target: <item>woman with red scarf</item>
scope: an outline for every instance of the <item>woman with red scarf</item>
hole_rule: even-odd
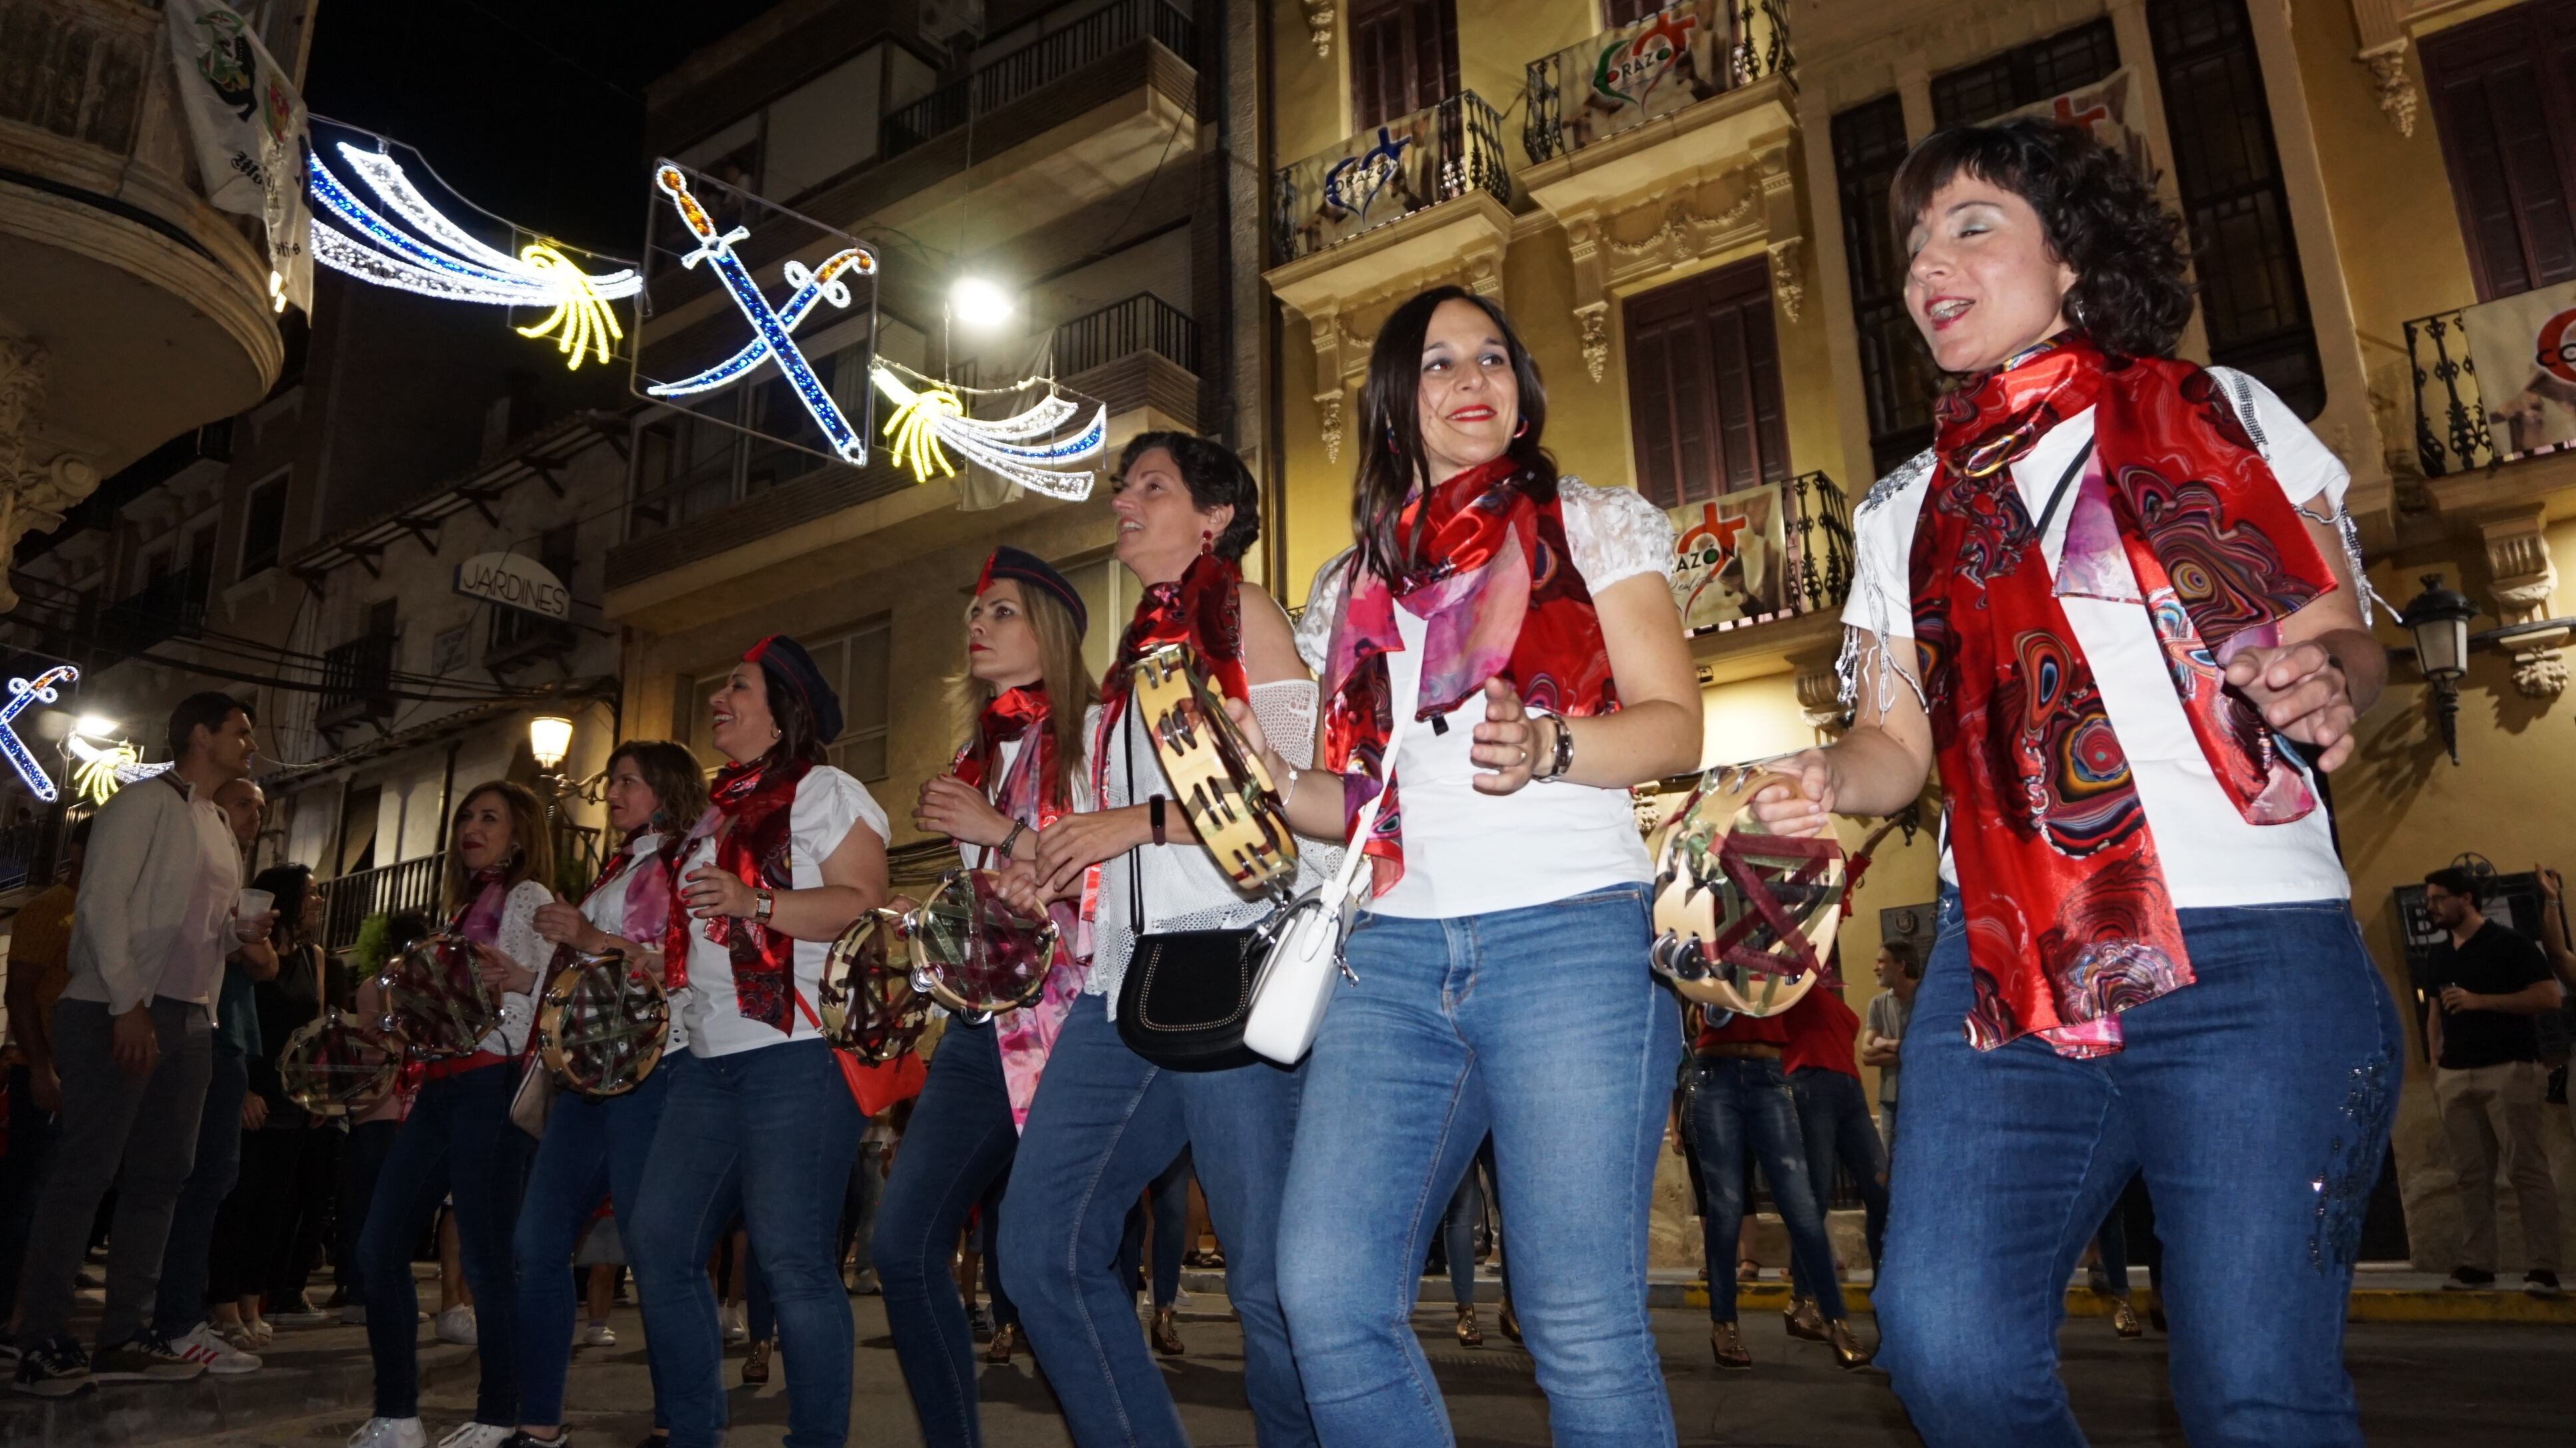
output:
[[[418,1411],[417,1302],[411,1256],[442,1200],[451,1202],[463,1272],[473,1292],[481,1376],[473,1418],[440,1439],[441,1448],[498,1448],[510,1440],[520,1412],[512,1239],[534,1142],[510,1120],[509,1108],[524,1068],[540,980],[554,950],[534,928],[537,912],[552,901],[553,850],[542,806],[524,785],[494,780],[468,791],[454,817],[444,874],[447,934],[472,942],[484,979],[502,991],[502,1019],[467,1056],[427,1063],[414,1101],[380,1170],[357,1250],[367,1302],[367,1335],[375,1369],[374,1413],[349,1440],[353,1448],[423,1448],[428,1439]]]
[[[1282,1219],[1283,1296],[1320,1438],[1329,1445],[1433,1445],[1452,1441],[1437,1386],[1408,1320],[1431,1230],[1490,1130],[1510,1242],[1512,1295],[1559,1445],[1670,1444],[1676,1432],[1644,1300],[1649,1199],[1680,1042],[1678,1011],[1648,970],[1650,869],[1627,789],[1693,768],[1702,750],[1701,699],[1668,585],[1673,535],[1661,512],[1635,492],[1563,479],[1542,444],[1548,406],[1536,365],[1498,306],[1456,287],[1435,287],[1396,307],[1375,341],[1365,388],[1352,548],[1318,572],[1298,636],[1323,678],[1316,769],[1287,775],[1290,817],[1300,831],[1345,835],[1368,800],[1386,796],[1366,841],[1374,887],[1347,939],[1348,966],[1315,1040]],[[1415,720],[1392,758],[1386,745],[1408,700]]]
[[[709,789],[712,806],[678,845],[679,900],[663,950],[666,980],[687,987],[685,1056],[658,1069],[674,1071],[625,1245],[633,1263],[672,1448],[717,1448],[727,1425],[717,1307],[704,1266],[721,1233],[740,1212],[773,1300],[789,1395],[789,1448],[836,1448],[848,1438],[854,1332],[838,1270],[835,1233],[840,1204],[865,1120],[816,1016],[816,996],[828,945],[864,912],[887,900],[886,815],[857,779],[825,762],[844,722],[839,698],[797,641],[774,635],[753,645],[710,699],[713,745],[730,760]]]
[[[1037,1003],[980,1023],[952,1017],[939,1041],[878,1210],[869,1259],[880,1275],[890,1331],[926,1444],[971,1445],[980,1442],[973,1338],[949,1263],[967,1215],[980,1204],[997,1204],[1053,1046],[1082,995],[1089,950],[1076,902],[1057,901],[1050,910],[1060,930],[1061,952]],[[1087,608],[1069,581],[1037,556],[1006,545],[988,557],[966,618],[966,667],[954,689],[968,732],[949,772],[922,785],[915,825],[955,840],[966,867],[998,870],[1038,859],[1040,832],[1090,800],[1085,768],[1098,691],[1082,654]],[[1008,1362],[1017,1328],[1004,1275],[986,1259],[997,1318],[990,1357]]]
[[[1178,1411],[1137,1321],[1135,1285],[1114,1273],[1129,1208],[1189,1145],[1227,1261],[1229,1297],[1244,1327],[1246,1394],[1263,1448],[1314,1442],[1274,1287],[1279,1200],[1296,1121],[1298,1074],[1260,1063],[1207,1073],[1161,1070],[1126,1047],[1114,1024],[1115,1003],[1138,935],[1152,931],[1238,928],[1274,909],[1268,899],[1243,897],[1190,829],[1130,696],[1133,663],[1161,643],[1191,643],[1226,696],[1295,732],[1311,726],[1314,695],[1280,605],[1240,576],[1239,561],[1258,533],[1258,489],[1242,462],[1219,443],[1171,431],[1136,436],[1121,456],[1113,505],[1117,556],[1143,588],[1107,676],[1089,763],[1099,809],[1059,817],[1039,837],[1034,874],[1047,895],[1088,899],[1094,954],[1084,991],[1057,1038],[1019,1144],[1002,1216],[1001,1260],[1024,1327],[1078,1444],[1185,1445]]]
[[[1952,386],[1939,403],[1934,448],[1874,487],[1856,517],[1858,578],[1845,617],[1854,726],[1756,805],[1775,828],[1820,833],[1830,812],[1882,815],[1905,807],[1936,762],[1947,801],[1939,929],[1902,1047],[1908,1121],[1891,1177],[1880,1356],[1927,1444],[2082,1444],[2053,1366],[2064,1287],[2085,1243],[2133,1173],[2143,1172],[2164,1246],[2174,1402],[2193,1444],[2360,1444],[2340,1342],[2357,1240],[2389,1131],[2400,1069],[2397,1017],[2355,925],[2321,790],[2385,679],[2341,502],[2345,471],[2262,383],[2170,357],[2191,309],[2179,223],[2127,161],[2080,130],[2035,120],[1939,131],[1919,145],[1895,178],[1892,212],[1909,252],[1908,308]]]
[[[563,1401],[574,1327],[573,1258],[576,1244],[604,1196],[613,1204],[622,1223],[632,1223],[650,1153],[677,1062],[686,1054],[685,993],[670,994],[673,1018],[661,1065],[629,1091],[598,1100],[567,1091],[556,1096],[531,1167],[513,1246],[518,1270],[517,1316],[521,1358],[521,1437],[531,1443],[561,1443]],[[705,785],[695,759],[683,745],[664,740],[630,740],[618,745],[607,762],[603,795],[609,824],[623,839],[579,905],[551,902],[537,910],[534,929],[559,953],[620,951],[658,977],[675,905],[677,847],[685,831],[706,809]],[[648,1369],[659,1376],[659,1343],[645,1342]],[[655,1441],[665,1436],[657,1391]]]

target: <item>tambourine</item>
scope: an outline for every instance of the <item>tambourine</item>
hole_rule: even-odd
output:
[[[541,1000],[535,1022],[540,1060],[567,1088],[594,1099],[620,1095],[637,1087],[659,1063],[668,1042],[670,1014],[663,986],[620,950],[592,954],[567,949]]]
[[[995,888],[1001,876],[989,870],[951,870],[928,899],[906,917],[904,932],[910,943],[915,986],[947,1009],[975,1023],[1037,1002],[1062,945],[1058,925],[1044,914],[1033,920],[1002,899]]]
[[[385,1005],[377,1027],[419,1060],[435,1060],[466,1056],[502,1021],[501,993],[481,980],[473,943],[461,936],[441,934],[430,937],[386,964],[375,980]]]
[[[285,1094],[303,1109],[321,1117],[360,1116],[378,1104],[395,1088],[402,1062],[400,1045],[334,1007],[292,1032],[279,1054],[278,1069]]]
[[[1133,700],[1182,807],[1203,844],[1240,890],[1284,896],[1293,886],[1299,849],[1284,814],[1284,806],[1265,767],[1224,708],[1224,698],[1210,683],[1192,646],[1173,642],[1148,651],[1133,667]]]
[[[1756,793],[1787,776],[1729,767],[1707,771],[1669,823],[1657,853],[1652,916],[1657,935],[1649,953],[1652,967],[1686,997],[1714,1008],[1757,1017],[1777,1016],[1794,1006],[1817,981],[1843,915],[1848,864],[1835,837],[1789,837],[1768,831],[1748,808]]]
[[[929,1019],[930,996],[916,988],[904,914],[887,908],[867,911],[835,941],[827,952],[817,996],[821,1029],[834,1046],[870,1065],[881,1065],[913,1050]]]

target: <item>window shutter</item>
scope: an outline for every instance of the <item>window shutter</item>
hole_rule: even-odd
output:
[[[1641,491],[1660,506],[1670,508],[1788,477],[1788,454],[1767,268],[1758,258],[1634,298],[1625,308],[1632,421]]]
[[[2507,296],[2576,278],[2576,0],[2538,0],[2440,33],[2423,41],[2423,59],[2449,174],[2481,301]]]
[[[1454,0],[1362,0],[1351,19],[1352,91],[1355,120],[1362,131],[1435,104],[1459,90],[1459,63]]]

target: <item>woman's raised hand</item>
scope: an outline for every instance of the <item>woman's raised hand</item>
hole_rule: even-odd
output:
[[[1471,780],[1476,790],[1491,795],[1510,795],[1529,783],[1537,763],[1543,732],[1536,719],[1528,713],[1512,682],[1498,675],[1485,683],[1486,720],[1474,727],[1469,758],[1480,772]],[[1562,729],[1562,720],[1553,726]]]
[[[1757,792],[1750,805],[1752,815],[1773,833],[1795,836],[1819,836],[1829,833],[1840,782],[1833,756],[1823,749],[1810,749],[1773,763],[1770,771],[1787,777],[1790,782],[1776,782]]]

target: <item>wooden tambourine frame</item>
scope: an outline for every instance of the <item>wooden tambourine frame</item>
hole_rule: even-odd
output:
[[[573,952],[569,963],[553,975],[540,1002],[535,1024],[540,1061],[566,1088],[598,1100],[633,1091],[657,1067],[669,1040],[669,1003],[661,984],[619,950],[596,954]]]
[[[1780,1015],[1795,1005],[1818,980],[1843,917],[1848,866],[1839,842],[1830,834],[1811,838],[1772,834],[1748,810],[1755,793],[1774,783],[1796,783],[1781,774],[1726,768],[1708,771],[1669,822],[1657,849],[1653,904],[1652,968],[1684,996],[1714,1009],[1758,1017]]]
[[[278,1071],[287,1097],[311,1114],[327,1118],[355,1117],[375,1108],[396,1086],[403,1061],[400,1044],[332,1007],[291,1034],[279,1054]]]
[[[881,1065],[913,1050],[928,1020],[931,997],[917,986],[903,912],[880,908],[865,912],[837,938],[827,952],[816,1000],[820,1027],[833,1046],[870,1065]]]
[[[949,872],[927,901],[904,918],[904,936],[909,940],[915,986],[945,1008],[978,1023],[993,1016],[1034,1004],[1044,992],[1045,982],[1062,948],[1059,929],[1050,917],[1032,923],[1012,912],[1011,926],[1030,935],[1030,952],[1038,959],[1035,969],[1008,995],[970,996],[952,977],[952,961],[932,957],[935,918],[949,914],[971,911],[978,899],[1000,904],[992,889],[993,872],[960,869]],[[982,939],[967,939],[970,949],[990,948]]]
[[[501,994],[481,980],[472,943],[463,937],[443,934],[428,938],[386,964],[375,980],[385,1006],[376,1028],[396,1040],[409,1055],[424,1062],[472,1055],[481,1039],[502,1023]]]
[[[1272,779],[1224,708],[1224,698],[1209,682],[1194,650],[1187,643],[1172,643],[1151,650],[1133,666],[1133,700],[1179,802],[1203,844],[1241,891],[1284,897],[1292,889],[1299,851]]]

